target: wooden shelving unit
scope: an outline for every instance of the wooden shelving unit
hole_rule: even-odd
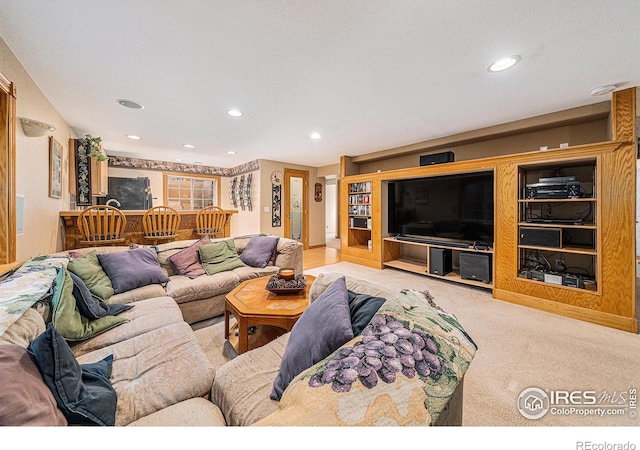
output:
[[[371,232],[372,210],[372,185],[371,181],[348,183],[349,198],[348,196],[348,219],[349,223],[348,242],[348,246],[354,249],[365,250],[371,250]]]
[[[613,92],[611,111],[611,140],[542,151],[526,151],[505,155],[369,173],[359,173],[353,158],[343,156],[341,160],[341,222],[342,247],[341,259],[379,269],[394,268],[439,278],[429,273],[428,244],[397,242],[388,230],[388,183],[406,179],[487,171],[494,171],[494,244],[492,248],[493,279],[491,284],[480,283],[482,287],[492,289],[493,298],[634,333],[638,331],[636,314],[635,189],[637,153],[636,134],[635,88]],[[524,278],[520,275],[526,268],[526,256],[529,252],[543,254],[553,268],[557,259],[565,262],[566,271],[588,275],[588,285],[583,288]],[[575,198],[553,199],[527,198],[523,189],[527,183],[537,183],[540,177],[554,177],[558,175],[575,175],[584,190]],[[349,227],[349,191],[351,183],[371,182],[371,230]],[[519,241],[520,230],[524,227],[546,230],[559,227],[563,236],[570,235],[573,239],[552,247],[524,244]],[[527,208],[535,214],[558,219],[582,218],[582,223],[532,223],[526,212]],[[461,280],[455,270],[442,279],[470,284],[472,280]],[[457,254],[470,249],[452,248],[452,252]],[[372,249],[365,247],[368,239],[372,240]]]
[[[573,160],[557,162],[528,164],[519,166],[519,196],[518,203],[519,215],[518,230],[521,237],[524,230],[557,233],[561,238],[559,246],[552,246],[533,243],[518,243],[519,261],[518,277],[530,279],[527,275],[528,271],[538,270],[550,275],[557,275],[554,285],[558,287],[557,280],[562,278],[562,286],[576,278],[564,280],[565,276],[578,277],[581,283],[588,282],[575,290],[589,288],[597,291],[599,246],[598,241],[598,198],[597,193],[598,165],[597,158],[588,158],[584,160]],[[580,196],[575,198],[538,198],[528,198],[526,186],[537,182],[542,178],[550,178],[555,177],[571,177],[580,184]],[[552,223],[540,223],[533,220],[549,220]]]

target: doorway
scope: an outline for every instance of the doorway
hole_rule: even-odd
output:
[[[309,175],[308,171],[304,171],[284,168],[284,196],[283,200],[284,210],[284,231],[285,237],[299,241],[303,244],[304,249],[309,249],[308,204],[308,181]]]
[[[326,191],[325,200],[325,246],[340,249],[340,240],[338,236],[339,227],[338,224],[338,188],[336,179],[326,179],[325,184]]]

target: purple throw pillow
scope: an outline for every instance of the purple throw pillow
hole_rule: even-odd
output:
[[[158,261],[156,252],[151,248],[144,247],[120,252],[109,253],[98,255],[99,260],[105,272],[111,281],[115,293],[122,293],[140,287],[152,284],[161,284],[170,281],[166,273],[161,267]]]
[[[0,386],[0,425],[5,426],[67,426],[67,421],[62,411],[58,408],[56,400],[51,391],[44,381],[33,356],[23,347],[13,344],[0,345]]]
[[[351,324],[347,289],[344,277],[340,277],[333,282],[305,311],[292,328],[290,336],[270,398],[279,401],[284,391],[295,377],[302,372],[328,356],[354,337]]]
[[[187,248],[182,250],[167,258],[178,274],[192,278],[207,274],[204,269],[200,260],[198,249],[200,245],[208,244],[212,243],[208,236],[203,237]]]
[[[259,268],[263,268],[267,266],[270,261],[279,241],[279,237],[267,236],[253,236],[249,241],[247,245],[240,255],[240,258],[246,265]]]

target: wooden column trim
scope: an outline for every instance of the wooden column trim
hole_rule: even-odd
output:
[[[13,263],[16,259],[16,130],[16,88],[4,75],[0,74],[0,264]]]
[[[625,90],[614,92],[612,98],[612,126],[613,140],[628,141],[635,142],[636,136],[636,88],[630,88]]]

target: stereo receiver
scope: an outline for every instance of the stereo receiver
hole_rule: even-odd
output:
[[[580,183],[575,181],[569,181],[567,182],[547,182],[528,184],[526,186],[526,198],[531,199],[555,199],[578,198],[580,197]]]

